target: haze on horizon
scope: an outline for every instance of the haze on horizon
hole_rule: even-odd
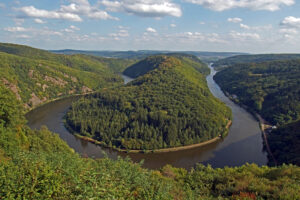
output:
[[[300,12],[300,3],[293,0],[207,0],[55,0],[45,0],[41,1],[31,0],[17,1],[1,0],[0,5],[0,41],[5,42],[29,45],[35,47],[45,49],[114,50],[136,50],[145,49],[149,50],[194,51],[220,51],[262,53],[300,53]]]

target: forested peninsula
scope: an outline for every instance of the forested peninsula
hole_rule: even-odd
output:
[[[218,137],[224,137],[228,131],[228,125],[231,119],[231,111],[225,105],[211,94],[207,86],[205,75],[198,71],[203,71],[207,73],[208,69],[200,60],[192,60],[187,56],[170,56],[162,55],[160,56],[152,56],[145,59],[125,70],[127,75],[135,77],[142,75],[127,85],[104,91],[83,98],[73,104],[66,116],[66,122],[68,127],[75,133],[98,140],[105,146],[128,150],[152,150],[190,145],[200,143]]]

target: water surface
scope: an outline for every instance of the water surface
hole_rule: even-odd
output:
[[[135,163],[144,160],[143,166],[148,168],[155,169],[159,168],[167,164],[170,164],[176,167],[181,167],[189,169],[198,163],[209,164],[214,167],[235,166],[239,166],[246,163],[255,163],[259,165],[265,165],[267,162],[267,157],[265,152],[263,152],[263,142],[258,122],[247,112],[242,108],[230,101],[223,93],[213,79],[216,72],[211,66],[211,74],[207,77],[207,81],[209,88],[214,96],[218,98],[231,108],[233,115],[233,122],[227,137],[221,141],[202,147],[175,152],[148,154],[121,153],[114,150],[101,147],[79,139],[75,137],[67,131],[63,124],[63,117],[73,101],[80,97],[72,97],[49,103],[34,110],[26,115],[30,127],[39,129],[42,125],[46,125],[50,130],[59,134],[61,138],[67,142],[69,146],[82,155],[97,158],[101,158],[105,156],[115,159],[119,156],[124,157],[129,156]],[[123,76],[125,84],[132,80],[129,77]]]

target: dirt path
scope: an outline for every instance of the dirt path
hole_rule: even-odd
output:
[[[271,150],[268,142],[266,130],[271,127],[270,123],[269,123],[265,120],[258,114],[256,114],[256,115],[259,120],[260,126],[264,139],[266,147],[268,152],[271,156],[276,166],[277,166],[277,162],[278,163]]]

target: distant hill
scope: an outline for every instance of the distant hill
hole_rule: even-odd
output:
[[[52,50],[51,52],[62,54],[72,55],[73,54],[82,54],[98,56],[105,57],[113,58],[134,59],[143,59],[149,56],[154,55],[169,54],[171,53],[188,54],[196,56],[207,62],[215,61],[222,58],[239,55],[244,55],[247,53],[233,52],[213,52],[191,51],[153,51],[149,50],[129,51],[89,51],[77,50],[68,49],[64,50]]]
[[[103,145],[122,149],[135,150],[151,150],[195,144],[209,140],[220,135],[225,136],[228,130],[228,124],[231,117],[231,111],[225,105],[211,94],[207,86],[205,75],[196,70],[194,61],[186,57],[178,57],[162,55],[160,56],[150,56],[131,68],[133,71],[132,76],[136,77],[141,74],[137,79],[124,86],[104,91],[78,101],[73,104],[66,117],[67,124],[74,132],[100,141]],[[199,67],[208,68],[200,63],[197,63]]]
[[[213,66],[218,70],[224,67],[231,66],[235,64],[242,63],[257,63],[269,61],[289,60],[294,59],[300,59],[300,54],[258,54],[256,55],[238,55],[222,59],[219,60],[215,62]]]
[[[164,57],[162,56],[150,56],[131,66],[126,69],[123,73],[124,74],[130,77],[135,78],[136,78],[147,73],[152,70],[156,69],[160,64],[163,61]],[[197,57],[192,55],[175,53],[167,53],[169,54],[165,54],[165,56],[170,56],[175,57],[179,59],[186,64],[191,66],[201,73],[205,75],[209,75],[210,71],[206,65]]]
[[[42,50],[20,45],[0,43],[0,83],[11,90],[24,105],[28,109],[36,106],[42,103],[56,98],[69,95],[85,93],[97,90],[101,88],[110,87],[117,85],[122,84],[122,80],[114,71],[111,66],[119,62],[114,59],[100,58],[84,55],[59,55]],[[127,64],[132,64],[124,62]]]

